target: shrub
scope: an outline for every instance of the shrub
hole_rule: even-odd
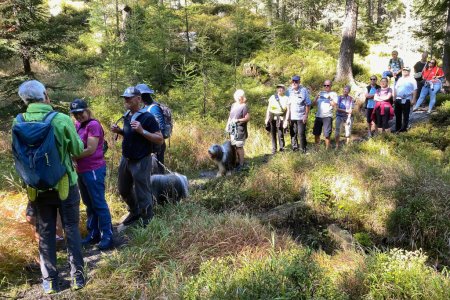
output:
[[[425,264],[427,257],[420,251],[410,252],[399,249],[393,249],[386,253],[374,253],[367,259],[366,266],[367,270],[365,274],[364,284],[367,285],[368,293],[364,298],[375,299],[450,299],[450,279],[446,272],[439,274]]]
[[[212,260],[202,264],[199,274],[193,277],[186,285],[183,295],[184,299],[337,299],[344,298],[343,294],[339,293],[327,277],[323,276],[320,269],[312,260],[307,251],[294,249],[289,251],[273,252],[268,257],[252,257],[248,255],[243,255],[237,258],[229,257],[222,259]]]

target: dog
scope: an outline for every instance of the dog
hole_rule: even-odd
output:
[[[154,201],[158,204],[164,204],[169,202],[174,203],[178,202],[182,199],[188,197],[188,182],[187,177],[178,173],[173,173],[169,174],[156,174],[151,176],[150,180],[152,191]]]
[[[219,169],[216,177],[220,177],[225,175],[229,175],[234,168],[236,163],[236,154],[230,141],[228,141],[221,145],[215,144],[210,147],[208,151],[210,157],[213,161],[218,167]]]

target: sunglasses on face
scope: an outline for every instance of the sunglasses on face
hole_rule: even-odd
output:
[[[73,115],[75,116],[79,116],[83,114],[85,112],[83,111],[79,112],[74,112]]]
[[[322,86],[327,87],[331,87],[331,85],[327,85],[325,84]]]

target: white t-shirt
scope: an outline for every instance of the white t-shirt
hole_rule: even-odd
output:
[[[412,97],[414,90],[417,90],[417,83],[415,79],[411,76],[405,77],[401,76],[398,80],[395,86],[395,92],[396,98],[402,98],[402,100],[412,100]]]
[[[317,101],[317,105],[318,109],[316,115],[316,117],[323,118],[328,117],[332,117],[333,115],[333,109],[332,102],[337,103],[338,99],[338,96],[336,92],[328,92],[322,91]]]

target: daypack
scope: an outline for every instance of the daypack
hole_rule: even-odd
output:
[[[170,138],[173,128],[172,113],[170,108],[166,105],[161,103],[155,102],[149,106],[148,110],[150,113],[151,108],[156,105],[160,107],[162,111],[164,119],[165,124],[165,128],[161,128],[161,131],[163,135],[164,139]]]
[[[47,190],[56,186],[60,180],[67,172],[56,146],[57,141],[54,134],[54,130],[51,124],[53,118],[57,115],[57,111],[51,111],[46,115],[42,121],[26,121],[21,113],[16,118],[17,123],[12,127],[12,147],[15,164],[15,168],[19,175],[26,184],[31,187],[38,190]]]

